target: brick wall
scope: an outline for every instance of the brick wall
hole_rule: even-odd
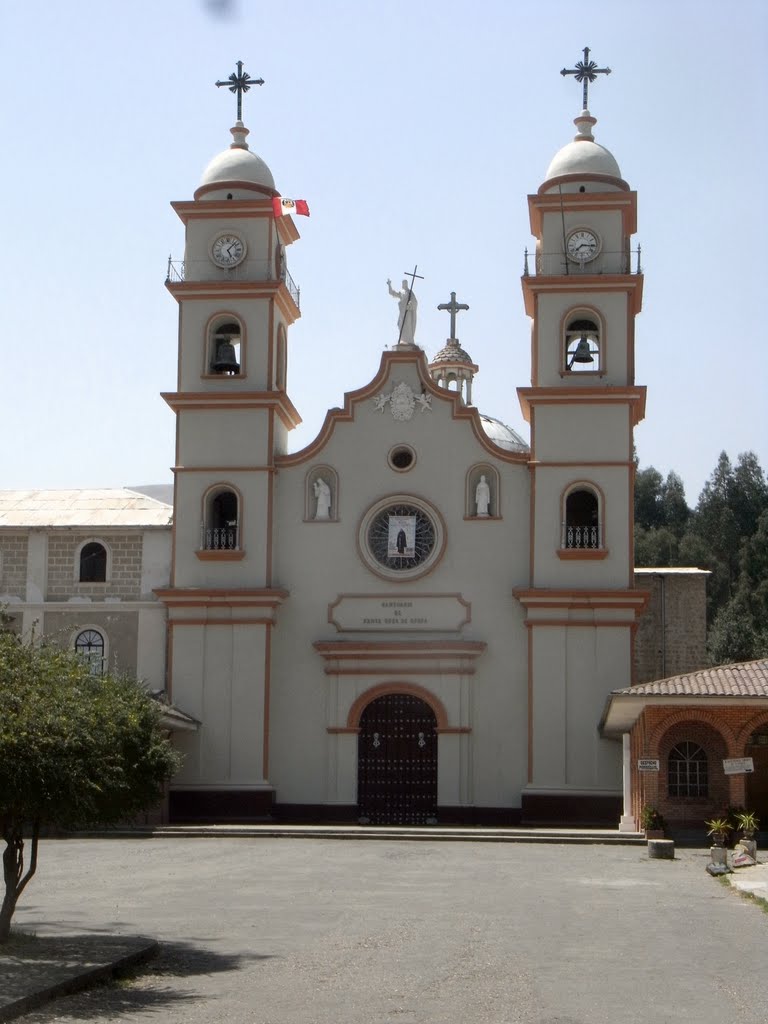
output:
[[[51,532],[48,541],[48,568],[47,601],[65,600],[74,595],[86,596],[98,599],[107,596],[130,600],[140,600],[142,553],[142,532],[114,534],[100,532],[97,537],[84,533],[65,533]],[[76,553],[82,542],[91,539],[102,540],[111,553],[111,569],[106,583],[78,583],[79,566],[76,562]]]
[[[27,534],[4,534],[0,535],[0,593],[25,599],[26,595],[27,552]]]
[[[645,572],[635,572],[636,587],[651,591],[649,604],[639,623],[635,641],[634,682],[641,683],[668,677],[701,668],[706,665],[706,572],[692,572],[674,573],[661,570],[652,570]],[[664,622],[662,627],[662,607]]]
[[[767,820],[768,807],[754,806],[756,794],[751,778],[745,775],[725,775],[722,762],[724,758],[752,756],[755,749],[748,746],[750,734],[768,728],[768,709],[757,710],[747,703],[741,706],[652,706],[645,709],[632,731],[631,746],[633,812],[638,819],[643,805],[655,807],[673,825],[703,827],[703,820],[720,815],[728,806],[748,806],[760,814],[761,819]],[[696,743],[706,751],[708,762],[709,794],[706,798],[670,797],[668,793],[668,757],[673,746],[686,740]],[[659,758],[660,772],[637,772],[637,758]]]

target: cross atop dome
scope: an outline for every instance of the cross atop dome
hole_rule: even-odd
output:
[[[611,68],[598,68],[596,62],[589,59],[590,51],[590,47],[585,47],[583,51],[583,60],[578,62],[575,68],[571,69],[563,68],[560,72],[562,76],[573,75],[577,82],[583,82],[583,88],[582,109],[587,112],[588,108],[588,91],[589,83],[594,82],[599,74],[603,74],[607,75],[611,73]]]
[[[264,79],[252,79],[248,73],[243,71],[243,61],[236,61],[237,71],[230,74],[227,80],[215,82],[216,87],[228,87],[231,92],[236,93],[237,97],[237,122],[242,123],[242,96],[246,92],[254,85],[264,85]]]

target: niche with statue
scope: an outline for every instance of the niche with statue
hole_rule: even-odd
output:
[[[316,466],[311,469],[306,476],[305,499],[305,521],[322,522],[336,521],[338,517],[338,475],[330,466]]]
[[[475,519],[494,519],[500,517],[499,490],[499,478],[497,470],[489,464],[479,464],[474,466],[468,471],[466,480],[465,517]]]

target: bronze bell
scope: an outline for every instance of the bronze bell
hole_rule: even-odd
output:
[[[592,363],[594,360],[590,347],[589,342],[586,335],[582,335],[572,356],[571,363]]]
[[[217,347],[216,356],[212,368],[215,373],[235,375],[240,373],[240,365],[237,361],[235,348],[229,340],[225,338],[219,341]]]

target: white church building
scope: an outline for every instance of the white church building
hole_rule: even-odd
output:
[[[372,381],[356,382],[307,448],[289,453],[289,434],[299,419],[286,369],[291,326],[299,316],[298,293],[287,270],[286,249],[300,238],[295,222],[272,205],[281,192],[266,163],[247,146],[248,131],[238,119],[231,146],[212,160],[192,198],[172,203],[185,228],[184,264],[170,264],[166,285],[179,307],[178,384],[164,399],[177,416],[173,505],[136,491],[4,492],[0,495],[0,594],[21,628],[57,632],[97,665],[120,662],[167,695],[184,764],[170,787],[167,813],[171,821],[337,820],[369,823],[617,821],[622,813],[622,742],[598,732],[608,694],[636,682],[641,660],[646,680],[662,673],[647,667],[659,633],[651,628],[643,661],[637,631],[654,588],[633,566],[633,428],[644,417],[645,388],[635,382],[635,319],[642,306],[643,277],[632,247],[638,201],[613,155],[594,139],[595,118],[585,108],[575,120],[576,136],[558,151],[527,201],[534,244],[521,285],[532,328],[530,381],[516,392],[531,442],[472,406],[473,361],[455,339],[455,295],[449,305],[453,335],[436,355],[419,348],[413,329],[407,280],[399,290],[400,329]],[[670,571],[670,585],[686,585],[691,643],[666,654],[667,673],[703,664],[704,573]]]

